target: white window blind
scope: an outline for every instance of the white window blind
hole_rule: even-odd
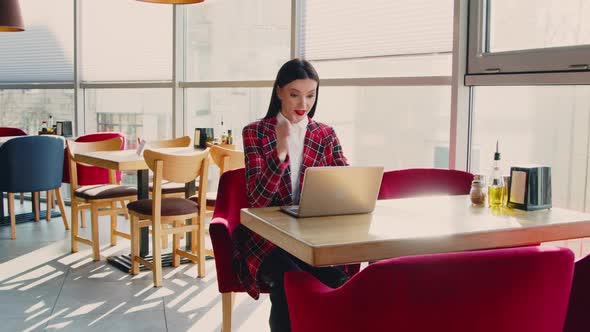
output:
[[[172,39],[173,6],[149,3],[132,0],[83,0],[81,4],[81,30],[82,80],[87,81],[129,81],[172,80]]]
[[[300,39],[301,55],[310,60],[328,60],[403,55],[410,55],[448,52],[452,51],[453,0],[351,0],[347,1],[337,0],[304,0],[302,4],[302,14],[300,28]]]
[[[20,0],[22,14],[25,26],[25,32],[0,33],[0,82],[28,82],[73,81],[73,0]]]

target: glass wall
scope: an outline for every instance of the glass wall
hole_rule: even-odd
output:
[[[271,88],[213,88],[211,89],[188,89],[186,96],[186,105],[188,113],[188,121],[186,122],[185,133],[192,133],[194,128],[207,127],[214,128],[214,133],[216,137],[220,137],[225,132],[232,129],[232,134],[234,141],[238,148],[242,149],[242,128],[252,121],[262,118],[266,114],[270,100]]]
[[[558,47],[590,44],[590,2],[583,0],[521,0],[517,1],[507,0],[491,0],[490,5],[490,15],[489,19],[490,35],[490,51],[495,52]]]
[[[320,91],[315,119],[334,127],[349,161],[352,165],[382,165],[387,169],[393,169],[417,167],[448,167],[450,108],[450,86],[440,86],[392,87],[320,87]]]
[[[0,83],[5,82],[60,82],[73,80],[73,49],[74,45],[73,38],[73,0],[20,0],[20,4],[26,27],[26,31],[15,33],[0,33]]]
[[[0,90],[0,126],[21,128],[31,135],[36,135],[41,129],[42,121],[48,121],[50,114],[55,121],[61,121],[66,120],[73,121],[74,109],[74,94],[72,89],[8,89]]]
[[[138,137],[148,140],[172,138],[172,98],[170,89],[85,89],[85,121],[87,133],[102,131],[119,131],[127,137],[127,149],[135,148]]]
[[[173,36],[172,32],[173,6],[165,6],[131,0],[83,0],[81,4],[81,58],[82,80],[87,81],[135,81],[158,80],[172,80],[172,44]]]
[[[475,173],[491,174],[491,167],[495,149],[496,140],[498,140],[502,157],[502,169],[508,175],[510,165],[535,164],[548,165],[552,167],[553,205],[583,210],[585,206],[585,196],[587,176],[590,112],[590,86],[525,86],[521,87],[507,86],[505,87],[475,87],[475,99],[473,117],[473,137],[471,153],[471,170]]]
[[[291,0],[251,0],[247,1],[239,0],[225,0],[223,1],[206,1],[201,4],[193,6],[186,6],[186,81],[216,81],[237,80],[248,81],[273,79],[282,63],[288,60],[290,55]]]

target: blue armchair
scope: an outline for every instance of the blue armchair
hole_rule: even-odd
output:
[[[61,186],[64,151],[64,143],[61,138],[48,136],[25,136],[12,139],[0,146],[0,191],[8,193],[8,202],[11,225],[11,239],[16,239],[15,230],[14,193],[21,192],[29,192],[52,191],[56,193],[61,214],[66,231],[69,227],[64,210],[63,200],[58,190]],[[48,214],[50,217],[50,210],[51,204],[48,203]],[[52,199],[48,196],[48,202]]]

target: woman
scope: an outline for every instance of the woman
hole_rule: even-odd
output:
[[[319,77],[310,63],[304,60],[292,59],[280,68],[275,81],[268,111],[265,117],[246,126],[243,131],[243,138],[245,154],[247,192],[249,202],[252,207],[266,207],[298,204],[305,168],[315,166],[346,166],[347,162],[336,134],[331,127],[312,120],[316,109],[319,84]],[[234,265],[238,271],[240,280],[250,295],[257,300],[261,287],[269,287],[272,305],[269,322],[272,331],[290,331],[290,324],[283,282],[284,272],[292,270],[305,270],[316,276],[319,280],[332,287],[339,287],[349,277],[338,267],[314,268],[292,256],[268,241],[240,225],[233,233],[237,250],[234,256]]]

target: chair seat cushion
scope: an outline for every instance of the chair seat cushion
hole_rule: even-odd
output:
[[[102,199],[122,197],[128,196],[137,195],[137,189],[133,187],[129,186],[109,184],[104,185],[91,185],[79,187],[75,192],[75,196],[86,199]]]
[[[167,216],[184,215],[198,212],[198,204],[190,200],[185,199],[181,198],[174,197],[172,198],[162,198],[161,209],[161,216]],[[152,215],[152,199],[144,199],[129,203],[127,206],[128,210],[141,214],[146,215]]]
[[[206,205],[209,206],[214,206],[216,202],[217,192],[207,192]],[[188,198],[188,199],[198,203],[198,195],[194,195]]]

